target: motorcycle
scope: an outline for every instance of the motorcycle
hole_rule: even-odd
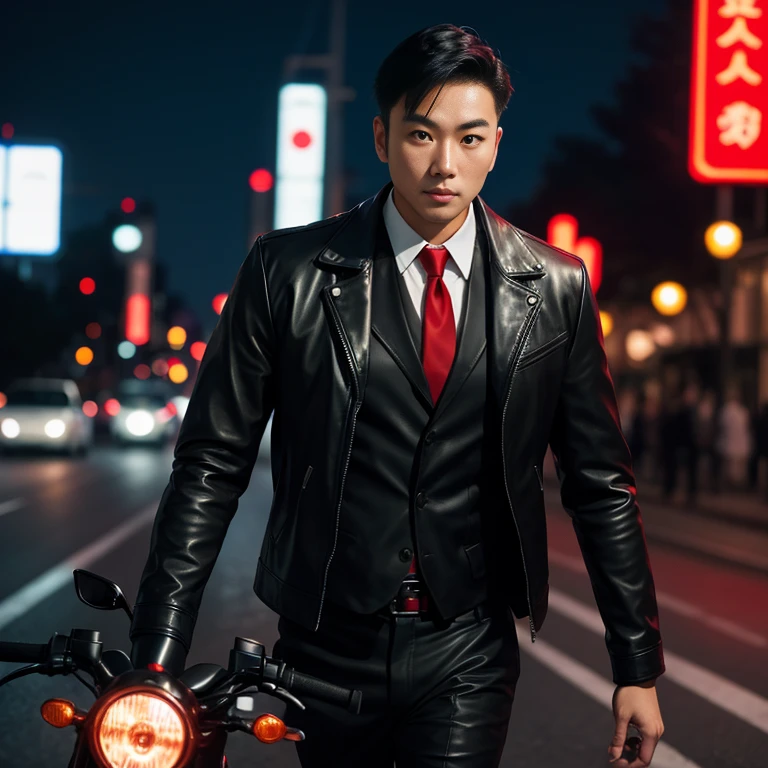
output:
[[[85,712],[66,699],[50,698],[40,706],[43,720],[57,728],[75,727],[77,737],[69,768],[225,768],[229,765],[224,753],[228,733],[238,731],[250,734],[264,744],[304,740],[306,734],[285,724],[281,718],[268,713],[254,715],[256,693],[267,694],[304,710],[305,706],[298,696],[321,700],[359,715],[362,698],[361,691],[342,688],[296,671],[278,659],[268,656],[261,642],[236,636],[226,669],[210,662],[193,665],[174,678],[158,664],[151,664],[145,669],[134,669],[126,652],[115,649],[103,650],[99,631],[75,628],[68,636],[55,633],[45,645],[0,641],[0,661],[27,664],[0,679],[0,687],[29,674],[73,675],[96,696],[96,702]],[[73,573],[76,592],[82,603],[100,610],[122,610],[132,619],[131,609],[119,586],[98,575],[78,568]]]

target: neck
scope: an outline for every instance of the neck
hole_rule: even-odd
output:
[[[394,205],[404,220],[419,236],[432,245],[442,245],[448,240],[459,230],[466,220],[468,213],[468,207],[449,222],[431,222],[424,219],[410,206],[404,198],[399,195],[396,189],[394,189],[393,196]]]

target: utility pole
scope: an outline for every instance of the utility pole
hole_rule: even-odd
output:
[[[354,99],[355,94],[353,90],[344,86],[344,74],[347,0],[331,0],[329,36],[329,53],[320,55],[294,55],[286,58],[284,66],[284,82],[289,82],[296,72],[302,69],[321,69],[325,71],[328,102],[326,140],[326,166],[324,188],[324,215],[329,216],[341,212],[344,206],[343,104]]]

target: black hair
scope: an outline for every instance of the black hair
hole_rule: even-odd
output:
[[[475,82],[485,85],[492,92],[498,118],[506,108],[513,91],[507,69],[495,52],[472,30],[448,24],[441,24],[421,30],[401,42],[383,61],[375,78],[374,91],[385,128],[388,132],[391,109],[405,96],[405,115],[412,115],[427,95],[436,87],[441,87],[450,82]]]

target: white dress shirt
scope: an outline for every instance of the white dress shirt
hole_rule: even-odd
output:
[[[393,192],[390,192],[383,210],[384,223],[394,252],[399,271],[405,281],[408,291],[420,320],[422,320],[426,293],[427,275],[418,255],[427,244],[406,222],[395,206],[393,199]],[[473,206],[470,204],[466,220],[455,234],[443,244],[450,254],[444,273],[443,279],[451,297],[454,318],[457,328],[460,319],[474,252],[476,233],[476,222]]]

